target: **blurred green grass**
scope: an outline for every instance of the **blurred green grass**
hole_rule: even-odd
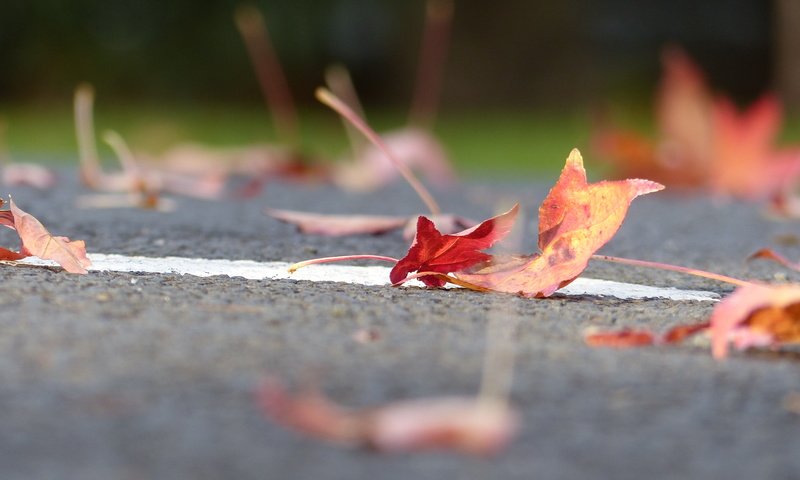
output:
[[[589,115],[578,113],[552,112],[466,111],[444,113],[438,120],[435,131],[449,152],[458,171],[467,178],[517,178],[557,172],[572,147],[586,148],[589,136]],[[259,106],[247,107],[224,105],[104,105],[101,97],[94,112],[97,134],[111,128],[123,135],[134,150],[158,153],[177,143],[192,141],[215,146],[233,146],[276,141],[269,114]],[[6,141],[11,158],[65,165],[78,162],[71,105],[65,104],[0,106],[0,114],[7,124]],[[347,138],[337,115],[322,108],[301,112],[303,149],[317,158],[336,160],[347,153]],[[386,110],[368,113],[370,124],[380,132],[404,126],[404,112]],[[110,160],[114,157],[110,150],[101,145],[101,156]]]

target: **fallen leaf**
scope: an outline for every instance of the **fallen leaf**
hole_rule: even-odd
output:
[[[657,139],[653,140],[637,132],[623,130],[616,127],[601,127],[594,136],[593,143],[600,157],[613,165],[619,178],[648,178],[671,187],[704,187],[709,176],[713,138],[711,107],[712,96],[699,69],[682,50],[673,47],[665,49],[662,55],[663,75],[656,94],[655,109],[656,113]]]
[[[403,228],[403,237],[409,239],[414,237],[416,230],[416,217],[379,215],[339,215],[266,208],[265,213],[275,219],[296,226],[301,233],[336,237],[343,236],[366,234],[376,235]],[[438,229],[445,233],[454,233],[473,226],[477,223],[461,216],[446,214],[429,216]]]
[[[461,280],[496,291],[519,294],[534,297],[546,297],[573,281],[586,267],[591,256],[613,237],[623,222],[630,204],[635,197],[664,189],[663,185],[648,180],[634,179],[588,184],[580,152],[576,148],[570,153],[560,177],[539,208],[539,253],[529,257],[515,257],[509,260],[493,257],[483,265],[478,264],[473,268],[450,271]]]
[[[776,213],[791,215],[800,210],[791,196],[793,187],[800,176],[800,148],[778,148],[775,143],[783,121],[781,104],[773,94],[767,94],[740,112],[728,98],[712,96],[699,69],[684,52],[674,48],[666,50],[663,56],[664,75],[657,93],[656,118],[658,133],[656,140],[651,140],[637,133],[608,127],[600,128],[593,141],[600,155],[615,166],[618,174],[623,177],[640,176],[672,186],[703,188],[720,197],[732,197],[752,201],[770,200]]]
[[[584,339],[588,345],[596,347],[628,348],[655,345],[661,345],[679,343],[691,336],[708,330],[711,325],[707,322],[688,325],[681,325],[671,328],[661,335],[648,330],[626,329],[614,332],[597,332],[586,335]]]
[[[604,332],[587,335],[584,341],[593,346],[626,347],[677,343],[694,334],[705,331],[709,332],[711,336],[713,356],[718,359],[726,358],[731,343],[739,350],[755,347],[774,347],[791,343],[800,343],[800,284],[771,285],[751,283],[740,287],[716,305],[708,322],[691,325],[677,326],[660,336],[644,330],[625,330],[617,332]]]
[[[800,284],[769,285],[752,284],[737,289],[717,305],[711,315],[712,352],[715,358],[723,358],[727,356],[729,345],[731,341],[738,350],[752,347],[775,346],[782,344],[800,342]]]
[[[420,216],[417,221],[416,235],[407,255],[394,266],[390,273],[390,281],[395,285],[405,280],[409,273],[417,271],[424,272],[450,273],[464,270],[478,263],[488,261],[492,256],[482,252],[506,236],[512,229],[519,207],[516,205],[508,211],[461,232],[453,234],[443,234],[437,230],[433,222],[424,216]],[[418,278],[428,286],[437,287],[443,286],[445,282],[441,277],[429,275]]]
[[[782,124],[782,110],[778,99],[772,95],[765,95],[740,113],[731,101],[721,98],[714,102],[712,109],[713,113],[714,150],[709,178],[709,188],[716,194],[751,200],[762,200],[790,189],[800,174],[800,149],[776,149],[775,142]]]
[[[766,259],[774,261],[786,267],[791,269],[800,271],[800,263],[794,262],[779,254],[773,250],[768,248],[764,248],[759,250],[748,257],[748,260],[759,259]]]
[[[14,218],[15,228],[20,237],[22,243],[20,253],[34,256],[47,260],[53,260],[63,267],[67,272],[84,274],[88,273],[86,268],[92,265],[86,254],[85,244],[82,240],[70,241],[67,237],[59,236],[54,236],[33,216],[18,208],[12,199],[10,203],[10,209]]]
[[[584,340],[589,346],[600,347],[625,348],[654,345],[656,339],[655,335],[650,331],[626,329],[614,332],[603,332],[593,333],[585,336]]]
[[[19,252],[15,252],[5,249],[0,249],[0,260],[18,260],[30,256],[34,256],[47,260],[53,260],[64,268],[67,272],[84,274],[88,273],[86,268],[92,265],[86,254],[85,244],[82,240],[71,241],[66,237],[53,236],[36,218],[17,207],[13,200],[10,200],[10,210],[0,212],[0,224],[16,231],[20,238],[21,244]]]
[[[705,181],[711,159],[712,140],[713,130],[711,108],[712,97],[701,70],[682,49],[673,46],[665,49],[662,54],[662,62],[664,73],[657,93],[656,104],[656,119],[659,132],[658,154],[657,161],[659,166],[670,173],[673,180],[682,176],[688,184]]]
[[[378,234],[404,227],[408,221],[408,217],[394,216],[364,215],[332,215],[308,212],[274,209],[268,208],[264,211],[270,216],[276,219],[296,226],[300,232],[307,234],[315,234],[329,236],[343,236],[359,234]]]
[[[316,391],[290,395],[279,382],[270,379],[264,382],[257,393],[259,405],[266,416],[282,426],[311,437],[346,446],[365,447],[389,453],[441,450],[449,450],[472,455],[491,455],[501,450],[515,434],[519,421],[517,414],[505,404],[497,401],[480,401],[474,398],[446,397],[394,402],[378,408],[359,410],[349,410],[335,404]]]

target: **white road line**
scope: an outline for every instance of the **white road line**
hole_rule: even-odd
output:
[[[326,281],[375,286],[388,285],[389,267],[383,266],[357,266],[337,264],[311,265],[291,274],[287,270],[290,264],[283,262],[259,262],[247,260],[235,260],[170,257],[163,258],[94,253],[88,255],[94,264],[89,271],[168,273],[203,277],[220,276],[241,277],[254,280],[273,279],[289,279],[321,282]],[[720,296],[713,292],[657,287],[581,277],[558,292],[568,295],[608,296],[623,299],[665,298],[678,301],[717,301]],[[52,262],[31,257],[18,262],[31,265],[56,265]],[[420,282],[408,282],[408,285],[421,286]]]

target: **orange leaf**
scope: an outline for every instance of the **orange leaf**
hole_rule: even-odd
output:
[[[501,402],[483,401],[473,398],[447,397],[412,400],[392,403],[376,408],[357,411],[349,410],[335,404],[317,392],[312,392],[290,395],[278,381],[268,378],[258,391],[258,402],[265,415],[277,423],[308,436],[343,445],[367,447],[384,452],[406,452],[436,450],[451,450],[474,455],[489,455],[503,448],[515,433],[519,420],[515,412]]]
[[[42,259],[53,260],[62,266],[67,272],[84,274],[88,273],[86,267],[90,266],[91,262],[86,255],[85,243],[81,241],[71,241],[66,237],[57,237],[50,234],[44,226],[34,217],[18,208],[12,199],[10,203],[10,211],[14,220],[14,228],[20,237],[22,243],[20,251],[21,258],[29,256],[36,256]]]
[[[740,114],[731,101],[722,98],[713,103],[714,138],[711,171],[709,179],[709,186],[715,193],[753,200],[763,199],[790,188],[800,174],[800,150],[777,150],[774,145],[782,123],[782,110],[778,99],[771,95],[765,95]]]
[[[613,332],[601,332],[590,334],[585,337],[585,341],[589,346],[602,347],[624,348],[657,345],[672,344],[681,342],[690,336],[708,330],[710,325],[707,321],[702,323],[689,325],[681,325],[674,327],[662,334],[656,334],[650,331],[644,330],[635,330],[629,329]]]
[[[585,341],[588,345],[598,347],[603,347],[624,348],[653,345],[655,342],[655,337],[652,332],[635,330],[623,330],[615,332],[602,332],[590,334],[585,337]]]
[[[637,133],[607,127],[596,134],[593,142],[599,154],[616,167],[618,177],[624,178],[639,177],[649,178],[671,187],[675,186],[694,187],[707,184],[711,159],[713,130],[711,110],[711,95],[700,70],[682,50],[672,47],[664,50],[662,57],[663,74],[656,96],[656,121],[658,129],[658,138],[652,141]]]
[[[659,131],[659,165],[670,171],[673,177],[683,177],[691,183],[703,182],[707,174],[711,150],[713,128],[710,109],[712,98],[702,73],[682,49],[671,47],[664,50],[662,55],[663,75],[656,101],[656,114]]]
[[[580,152],[575,148],[570,154],[559,179],[539,208],[539,246],[541,253],[525,259],[516,258],[509,262],[491,261],[472,270],[464,271],[454,271],[457,277],[470,283],[497,291],[520,294],[526,296],[546,297],[575,279],[586,267],[591,256],[612,238],[623,222],[631,201],[638,196],[663,189],[663,185],[646,180],[636,179],[588,184]]]
[[[724,358],[727,354],[730,341],[739,349],[755,346],[768,346],[786,343],[800,343],[800,285],[789,284],[783,285],[765,285],[753,284],[739,288],[717,305],[711,316],[712,352],[715,358]]]

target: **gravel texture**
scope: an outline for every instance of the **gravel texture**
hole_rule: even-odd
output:
[[[714,362],[703,340],[675,347],[618,350],[589,348],[581,340],[586,329],[643,326],[659,329],[707,318],[713,303],[573,297],[534,300],[456,290],[399,289],[290,281],[250,281],[239,278],[103,273],[75,277],[54,269],[0,265],[0,469],[3,479],[285,479],[602,478],[800,478],[800,415],[782,405],[789,394],[800,391],[800,355],[795,351],[737,354],[725,362]],[[212,202],[182,199],[173,214],[138,210],[75,210],[77,186],[72,172],[64,171],[59,186],[42,194],[25,188],[10,189],[20,207],[37,216],[54,233],[86,240],[89,251],[134,255],[294,261],[316,256],[362,253],[402,256],[409,244],[397,233],[336,239],[298,235],[293,228],[263,216],[264,206],[342,213],[414,214],[423,208],[402,183],[375,195],[345,194],[326,186],[270,185],[258,200]],[[254,405],[252,390],[267,372],[297,383],[312,376],[335,400],[351,406],[371,406],[399,399],[457,394],[471,395],[479,388],[488,321],[515,323],[516,367],[511,400],[523,416],[519,437],[495,459],[473,459],[447,453],[391,456],[334,447],[290,433],[264,419]],[[701,267],[734,276],[767,280],[797,280],[800,276],[769,263],[743,261],[754,250],[781,242],[780,249],[791,257],[800,257],[798,224],[767,219],[756,205],[718,204],[701,197],[669,195],[665,192],[635,200],[625,225],[602,253]],[[535,249],[536,207],[548,190],[544,179],[532,185],[472,185],[437,193],[445,210],[481,220],[519,198],[527,214],[518,234],[527,253]],[[732,287],[681,275],[609,264],[591,264],[587,277],[729,293]],[[364,328],[378,333],[378,340],[359,344],[352,336]],[[5,232],[0,240],[12,245],[13,233]]]

